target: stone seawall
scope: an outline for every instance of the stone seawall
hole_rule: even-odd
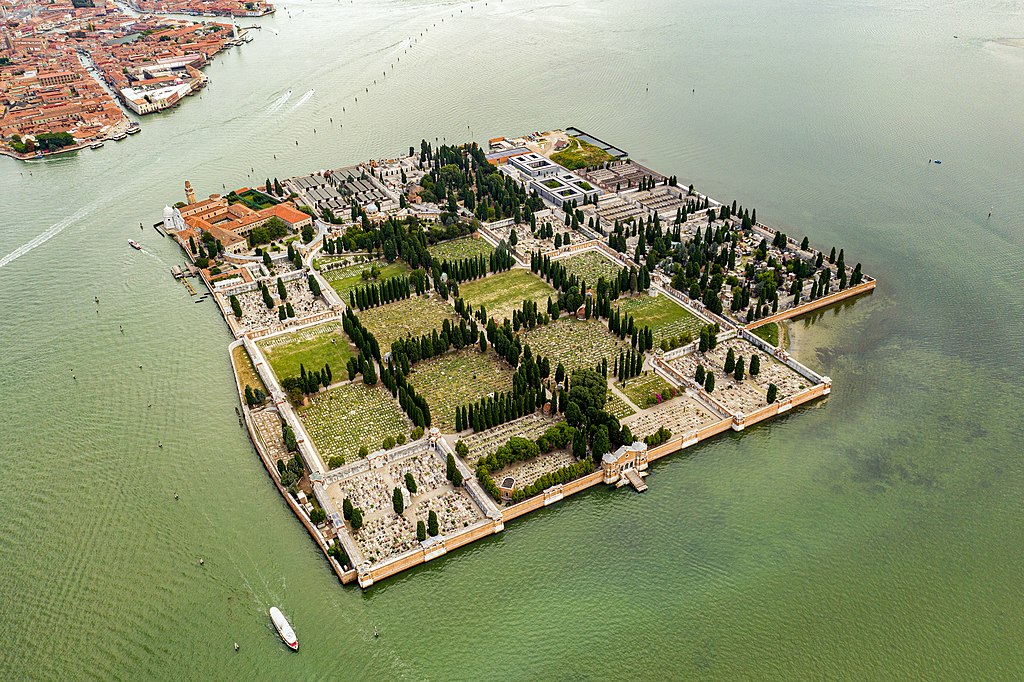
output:
[[[277,489],[293,512],[298,518],[321,550],[335,574],[343,584],[351,583],[357,578],[354,570],[345,571],[327,552],[329,546],[326,540],[319,530],[312,523],[304,511],[280,483],[279,474],[272,458],[266,450],[252,420],[250,411],[245,402],[233,356],[231,351],[234,347],[242,345],[242,341],[236,341],[229,345],[229,356],[235,378],[236,388],[244,417],[244,421],[251,441],[271,479]]]
[[[839,302],[874,290],[877,282],[873,279],[868,280],[857,285],[802,304],[795,307],[752,322],[746,325],[746,329],[753,329],[771,323],[793,318]]]

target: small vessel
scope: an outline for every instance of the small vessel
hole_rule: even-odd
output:
[[[127,135],[127,134],[123,132],[120,132],[115,134],[110,138],[115,141],[120,141],[126,139]]]
[[[90,145],[91,150],[92,149],[98,149],[104,146],[104,145],[103,141],[96,141]]]
[[[137,242],[133,240],[128,240],[129,245],[130,245],[133,249],[142,251],[142,246]]]
[[[269,612],[273,623],[281,638],[288,647],[294,651],[298,650],[299,644],[294,632],[288,621],[280,610],[276,607],[271,607]]]
[[[132,135],[137,133],[141,131],[141,126],[137,123],[131,123],[126,131],[128,135]]]
[[[935,159],[934,162],[936,164],[941,164],[942,162],[941,160],[937,159]]]

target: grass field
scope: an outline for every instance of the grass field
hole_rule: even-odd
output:
[[[490,350],[486,353],[481,353],[476,345],[416,363],[409,376],[409,381],[427,401],[431,411],[432,425],[439,427],[443,433],[453,433],[455,408],[478,400],[491,392],[503,392],[511,389],[513,372],[507,363]]]
[[[779,347],[779,327],[777,323],[772,322],[767,324],[762,325],[752,330],[752,333],[775,347]]]
[[[390,264],[382,260],[368,263],[363,263],[327,271],[322,273],[332,287],[347,304],[349,292],[357,287],[372,281],[377,282],[397,276],[408,274],[412,269],[403,261],[397,260]],[[369,270],[374,265],[380,268],[379,277],[374,280],[366,280],[362,279],[362,273]]]
[[[428,247],[428,251],[434,260],[452,260],[461,259],[480,254],[488,255],[494,251],[493,247],[481,238],[466,236],[442,242]]]
[[[440,330],[444,319],[455,321],[459,319],[452,306],[433,296],[421,297],[415,295],[409,298],[359,312],[358,317],[364,325],[376,338],[383,353],[389,352],[394,340],[410,335],[418,337],[435,329]]]
[[[600,148],[575,138],[570,138],[565,149],[551,155],[550,159],[570,170],[598,166],[607,161],[613,160],[612,155]]]
[[[653,372],[648,372],[640,376],[629,379],[625,385],[617,384],[617,388],[623,393],[636,405],[641,408],[645,408],[657,404],[657,395],[661,395],[663,400],[670,399],[669,391],[672,387],[662,378]]]
[[[590,286],[596,285],[600,276],[609,281],[614,280],[622,268],[597,251],[587,251],[580,254],[561,259],[557,261],[563,265],[570,274],[574,274],[580,277]]]
[[[232,349],[232,358],[239,384],[243,391],[246,385],[250,386],[254,389],[260,389],[266,392],[266,389],[262,381],[256,372],[250,356],[244,346],[240,345]]]
[[[654,335],[654,346],[658,346],[662,340],[677,337],[687,333],[695,338],[703,324],[701,320],[663,294],[653,298],[644,293],[636,296],[619,301],[615,306],[621,311],[633,316],[638,327],[650,326]]]
[[[360,446],[365,445],[370,452],[380,449],[385,438],[389,436],[396,437],[411,430],[411,424],[405,416],[398,404],[381,385],[367,386],[358,381],[314,395],[309,406],[299,408],[298,413],[318,450],[325,461],[333,457],[344,457],[348,462],[356,458]]]
[[[547,283],[528,270],[517,268],[480,279],[463,283],[459,288],[461,297],[474,308],[484,304],[488,316],[494,318],[500,322],[511,317],[514,310],[520,309],[524,300],[532,300],[538,303],[541,312],[546,312],[546,303],[548,296],[555,298],[555,292]]]
[[[554,322],[521,332],[520,337],[524,343],[529,344],[534,355],[539,354],[550,358],[553,369],[560,361],[570,373],[575,369],[586,368],[593,369],[603,359],[607,359],[610,368],[613,368],[620,351],[629,347],[628,343],[624,342],[610,332],[604,324],[596,319],[585,320],[563,317]]]
[[[300,365],[304,365],[307,370],[321,370],[325,364],[330,364],[333,376],[340,379],[343,374],[348,358],[355,353],[339,322],[329,322],[324,324],[257,342],[279,380],[289,377],[300,375]]]

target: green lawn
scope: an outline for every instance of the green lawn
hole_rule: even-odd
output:
[[[598,251],[591,250],[556,261],[563,265],[569,274],[574,274],[580,277],[590,286],[595,286],[601,276],[610,281],[614,280],[622,268]]]
[[[416,363],[409,376],[409,381],[427,401],[431,411],[432,424],[440,428],[443,433],[453,433],[455,408],[474,402],[492,392],[504,392],[511,389],[513,372],[509,365],[492,351],[481,353],[476,345]]]
[[[441,330],[444,318],[456,322],[460,319],[450,304],[439,300],[435,295],[419,297],[415,296],[359,312],[358,317],[363,324],[376,338],[380,346],[382,354],[390,351],[392,343],[397,339],[411,335],[417,338],[436,329]]]
[[[314,395],[309,405],[297,410],[300,418],[324,461],[338,456],[350,462],[356,458],[360,446],[365,445],[370,452],[380,449],[385,438],[389,436],[396,437],[409,432],[413,428],[398,404],[382,385],[366,386],[360,380]]]
[[[475,238],[471,236],[467,236],[437,243],[427,248],[432,258],[436,260],[452,260],[461,259],[481,254],[488,256],[494,251],[493,247],[481,238]]]
[[[245,346],[241,345],[232,348],[232,358],[239,384],[243,391],[247,385],[252,386],[253,389],[259,389],[266,392],[266,388],[257,373]]]
[[[596,319],[578,320],[562,316],[559,320],[519,333],[522,341],[530,345],[532,353],[549,357],[553,369],[560,361],[570,373],[575,369],[586,368],[593,369],[603,358],[608,360],[610,374],[620,351],[629,348],[629,343],[623,341],[609,331],[606,325]]]
[[[257,342],[279,380],[289,377],[300,375],[300,365],[304,365],[307,370],[320,370],[325,364],[330,364],[334,380],[340,380],[344,377],[346,361],[355,353],[339,322],[329,322],[296,332],[266,339]]]
[[[643,293],[633,297],[621,300],[615,305],[619,310],[633,316],[638,327],[650,326],[654,335],[654,344],[656,348],[664,339],[677,338],[687,333],[696,338],[703,323],[700,319],[664,295],[653,297]]]
[[[640,376],[629,379],[625,385],[617,384],[617,388],[623,393],[636,405],[641,408],[645,408],[657,404],[657,395],[661,395],[663,400],[667,400],[671,397],[669,393],[672,388],[666,381],[654,372],[648,371]]]
[[[779,327],[777,323],[772,322],[772,323],[765,324],[751,330],[752,333],[775,347],[779,347]]]
[[[377,282],[397,276],[408,274],[412,270],[404,261],[398,260],[390,264],[382,260],[358,264],[323,272],[323,275],[347,305],[349,292],[357,287],[372,282]],[[377,280],[363,279],[362,273],[371,269],[375,265],[380,268]]]
[[[463,283],[459,287],[461,297],[474,308],[484,304],[488,316],[494,318],[500,322],[511,317],[514,310],[520,309],[524,300],[536,301],[540,307],[540,312],[546,312],[546,302],[549,296],[555,298],[555,292],[547,283],[526,269],[517,268],[504,272],[490,275],[484,278]]]
[[[613,160],[612,156],[604,150],[581,140],[571,137],[566,148],[551,155],[550,159],[570,170],[598,166],[607,161]]]

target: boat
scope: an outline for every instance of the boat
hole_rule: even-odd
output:
[[[115,141],[120,141],[126,139],[127,135],[123,132],[120,132],[113,135],[112,135],[111,139]]]
[[[281,638],[288,647],[294,651],[298,650],[299,644],[294,632],[288,621],[280,610],[276,607],[271,607],[269,612],[273,623]]]
[[[104,145],[103,141],[96,141],[90,145],[91,150],[92,149],[98,149],[104,146]]]
[[[937,159],[935,159],[934,162],[936,164],[941,164],[942,162],[941,160]]]
[[[126,130],[127,134],[133,135],[141,131],[141,126],[137,123],[132,123]]]
[[[130,245],[133,249],[142,251],[142,246],[137,242],[133,240],[128,240],[129,245]]]

